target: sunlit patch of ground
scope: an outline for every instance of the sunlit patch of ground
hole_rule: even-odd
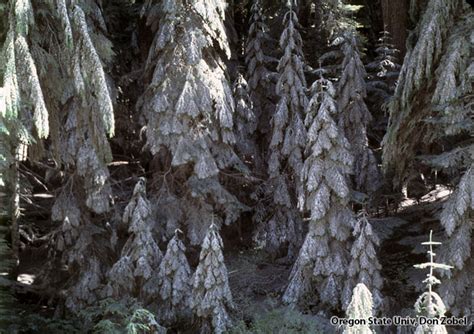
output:
[[[434,190],[431,191],[425,195],[418,201],[412,198],[408,198],[404,200],[400,203],[400,208],[404,208],[415,205],[419,203],[428,203],[433,202],[447,198],[452,192],[452,190],[442,185],[436,185]]]
[[[28,285],[32,285],[34,281],[36,276],[35,275],[27,274],[20,274],[19,276],[18,274],[17,281],[20,283]]]

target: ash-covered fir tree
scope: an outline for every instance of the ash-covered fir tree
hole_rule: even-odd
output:
[[[269,147],[268,168],[269,179],[267,183],[269,194],[273,199],[271,206],[272,213],[266,222],[259,224],[256,239],[265,247],[270,250],[275,250],[285,243],[289,244],[290,255],[301,242],[302,228],[302,221],[295,204],[296,192],[300,185],[299,178],[303,163],[302,157],[306,135],[306,131],[303,121],[305,108],[307,104],[306,90],[306,81],[303,70],[304,66],[301,37],[298,31],[298,22],[294,0],[289,0],[286,4],[287,9],[283,19],[284,29],[280,37],[280,47],[283,53],[278,64],[279,79],[276,86],[276,93],[279,99],[271,121],[272,127],[272,134]]]
[[[447,310],[442,299],[437,293],[433,291],[433,286],[437,284],[441,284],[441,282],[438,278],[434,276],[434,269],[443,270],[448,270],[452,268],[451,266],[444,264],[434,262],[434,256],[436,255],[433,251],[433,245],[441,245],[441,243],[432,240],[432,231],[430,231],[430,237],[428,242],[423,242],[422,245],[428,246],[429,250],[427,251],[430,261],[426,263],[415,265],[416,268],[423,269],[429,268],[429,272],[426,276],[428,277],[423,282],[428,290],[424,292],[417,300],[414,307],[418,316],[423,316],[427,318],[439,318],[444,317]],[[414,332],[417,334],[433,333],[448,334],[447,330],[445,326],[440,324],[419,324]]]
[[[218,227],[212,223],[203,241],[199,259],[199,264],[192,278],[192,297],[191,306],[194,313],[198,318],[200,332],[205,333],[211,332],[220,334],[225,332],[231,324],[231,320],[228,314],[228,309],[233,307],[232,295],[229,286],[227,269],[224,262],[223,249],[223,243],[218,231]]]
[[[349,241],[351,228],[354,224],[353,214],[348,206],[350,193],[350,189],[348,176],[352,172],[353,158],[350,152],[350,145],[332,117],[337,116],[337,107],[335,99],[335,89],[332,83],[321,75],[320,79],[316,80],[311,87],[312,97],[307,107],[305,123],[308,130],[304,164],[302,169],[301,180],[303,187],[299,200],[299,205],[301,209],[309,212],[309,223],[308,232],[290,276],[289,283],[283,296],[284,303],[296,304],[304,294],[318,292],[320,302],[334,307],[344,302],[342,293],[347,277],[347,269],[349,262]]]
[[[474,15],[471,7],[462,1],[441,1],[431,0],[423,8],[418,25],[410,35],[411,43],[407,51],[394,97],[389,106],[390,120],[384,142],[383,162],[386,173],[393,176],[395,185],[400,187],[409,185],[410,180],[417,176],[419,169],[415,162],[430,167],[439,175],[440,182],[455,190],[445,204],[440,219],[448,237],[444,247],[440,251],[440,259],[455,268],[441,275],[448,277],[439,291],[454,315],[471,315],[471,297],[465,292],[472,290],[472,261],[470,255],[472,251],[472,214],[474,206],[472,200],[472,168],[474,159],[472,137],[473,124],[472,113],[473,98],[472,89],[473,73],[472,32],[474,25]]]
[[[391,37],[389,31],[381,31],[375,51],[377,55],[373,61],[366,65],[367,72],[369,73],[369,81],[367,84],[367,88],[368,94],[375,94],[381,103],[388,102],[388,99],[393,95],[396,84],[396,80],[399,74],[400,66],[397,62],[398,61],[397,54],[399,52],[391,42]]]
[[[40,82],[36,63],[32,56],[29,36],[35,23],[33,7],[30,1],[16,0],[9,3],[6,39],[3,44],[0,57],[1,65],[0,71],[3,75],[2,106],[0,114],[0,185],[10,193],[11,231],[13,257],[18,260],[19,252],[20,198],[21,196],[19,162],[28,159],[28,146],[49,136],[49,116]]]
[[[130,235],[122,249],[119,260],[113,265],[107,275],[108,284],[105,289],[105,294],[109,297],[117,299],[129,297],[136,297],[148,303],[158,297],[159,293],[159,278],[159,267],[163,256],[152,234],[152,227],[155,225],[152,217],[151,205],[146,196],[146,180],[142,176],[135,186],[132,197],[125,209],[123,216],[123,223],[128,225],[128,231]]]
[[[187,317],[190,305],[191,291],[191,270],[185,254],[186,249],[182,239],[182,231],[176,230],[173,238],[169,241],[166,252],[158,269],[157,280],[159,292],[159,317],[165,324],[172,323],[180,319]]]
[[[381,274],[381,266],[378,259],[376,249],[379,246],[380,242],[367,217],[365,210],[360,213],[352,233],[355,238],[351,250],[351,258],[348,271],[349,279],[346,284],[345,288],[345,293],[350,295],[354,286],[359,283],[363,283],[365,287],[371,291],[374,309],[379,311],[383,301],[381,293],[383,282]],[[348,302],[348,297],[344,300]]]
[[[269,34],[269,29],[265,22],[266,21],[261,0],[254,0],[251,7],[250,14],[250,25],[245,47],[245,61],[247,69],[247,79],[254,112],[257,119],[257,130],[260,136],[264,136],[265,140],[260,145],[266,145],[266,138],[271,129],[269,126],[270,115],[274,112],[274,105],[272,97],[275,95],[274,88],[274,84],[271,79],[273,74],[269,69],[271,58],[267,53],[272,44]]]
[[[446,303],[449,307],[451,312],[457,316],[465,315],[466,316],[472,315],[472,308],[471,310],[472,298],[471,294],[473,287],[472,278],[474,274],[474,261],[472,257],[473,246],[472,242],[473,238],[472,234],[474,215],[474,164],[471,165],[461,178],[457,187],[444,206],[441,215],[441,222],[448,237],[443,248],[439,251],[439,257],[442,262],[451,264],[453,269],[447,272],[443,272],[440,276],[444,278],[444,282],[439,290]],[[470,159],[474,159],[473,155]]]
[[[383,164],[385,173],[394,177],[394,185],[400,188],[413,178],[416,159],[416,155],[430,154],[430,146],[435,142],[441,142],[442,133],[438,132],[445,122],[447,135],[453,134],[449,127],[461,128],[471,123],[466,115],[469,109],[463,106],[466,93],[472,90],[471,85],[466,85],[469,75],[467,70],[472,62],[469,45],[470,33],[473,23],[472,8],[463,1],[450,0],[446,1],[431,0],[426,3],[417,26],[410,34],[407,50],[394,96],[389,105],[390,116],[388,129],[383,142]],[[444,122],[434,121],[440,117]],[[462,118],[469,122],[463,124]],[[447,105],[456,106],[447,109]],[[454,103],[454,99],[462,104]]]
[[[107,29],[103,23],[102,10],[96,1],[80,1],[72,2],[58,0],[49,2],[42,2],[18,1],[12,2],[11,17],[18,16],[14,35],[25,36],[18,39],[11,35],[6,44],[8,49],[8,68],[5,73],[8,95],[6,106],[9,112],[25,103],[28,107],[18,115],[21,127],[15,127],[15,136],[9,136],[9,140],[20,134],[18,143],[30,146],[30,164],[35,167],[42,157],[50,158],[46,163],[46,182],[53,178],[52,190],[56,189],[55,203],[51,209],[51,220],[61,222],[49,239],[50,255],[39,280],[56,282],[56,259],[62,259],[62,264],[67,266],[69,277],[66,286],[68,290],[66,304],[76,309],[96,300],[99,283],[103,275],[103,262],[99,259],[103,251],[97,243],[97,237],[102,231],[91,218],[95,214],[105,214],[111,207],[111,190],[108,183],[109,173],[106,165],[112,158],[107,137],[114,134],[114,124],[111,87],[104,69],[110,62],[113,54],[110,43],[105,36]],[[21,95],[12,92],[14,87],[21,88]],[[14,144],[17,156],[26,156],[18,151],[18,144]],[[50,134],[46,145],[42,140]],[[16,64],[21,67],[16,69],[10,65]],[[12,46],[18,48],[18,56]],[[41,123],[42,129],[34,129]],[[19,40],[11,43],[11,38]],[[18,78],[28,73],[28,77]]]
[[[338,106],[340,111],[338,122],[340,128],[343,129],[345,136],[350,143],[354,158],[354,176],[356,189],[368,193],[373,193],[380,185],[380,175],[374,155],[368,144],[367,129],[372,119],[371,115],[364,100],[367,96],[366,81],[366,71],[361,59],[361,55],[357,43],[357,36],[355,31],[351,29],[347,29],[339,39],[344,57],[341,67],[342,71],[338,84],[337,97]]]
[[[201,0],[183,1],[166,0],[157,4],[149,0],[144,6],[143,13],[147,13],[146,20],[154,35],[144,70],[147,87],[138,104],[146,120],[147,147],[158,161],[163,161],[163,169],[156,170],[161,185],[155,205],[158,211],[164,213],[168,229],[172,231],[185,223],[188,237],[194,246],[201,243],[214,213],[219,213],[224,224],[232,224],[246,207],[223,186],[219,177],[224,169],[233,168],[246,173],[246,167],[237,156],[231,146],[235,143],[234,126],[234,102],[224,61],[230,54],[224,22],[227,3],[223,0],[209,2]],[[170,203],[176,208],[182,208],[181,213],[173,212],[167,214]]]
[[[95,300],[87,291],[97,290],[96,277],[102,272],[93,272],[99,261],[93,256],[84,256],[93,248],[88,246],[93,239],[94,227],[82,225],[80,229],[78,224],[88,222],[88,213],[78,215],[77,209],[88,207],[96,213],[103,213],[109,209],[110,191],[106,186],[107,173],[105,163],[101,165],[101,155],[93,150],[102,144],[108,147],[106,132],[113,133],[113,119],[112,104],[103,70],[103,65],[90,35],[88,18],[82,9],[83,3],[79,2],[72,4],[61,1],[33,4],[29,1],[13,1],[10,5],[10,28],[3,53],[6,66],[4,71],[5,115],[2,120],[8,130],[7,136],[10,147],[5,158],[10,159],[17,155],[11,171],[13,227],[14,234],[18,231],[19,201],[19,182],[18,161],[26,159],[26,146],[31,145],[32,164],[46,154],[41,139],[50,135],[50,151],[56,159],[58,169],[63,169],[65,188],[60,191],[52,215],[65,223],[50,241],[54,244],[56,239],[63,243],[53,245],[55,252],[65,252],[65,240],[69,242],[71,254],[62,256],[70,260],[68,268],[77,273],[78,267],[84,267],[84,272],[77,275],[77,286],[72,279],[67,283],[71,290],[67,299],[77,296],[82,300],[67,305],[82,305],[83,300]],[[95,2],[87,3],[87,14],[102,15]],[[71,128],[78,129],[78,135],[73,138],[59,138]],[[66,199],[76,200],[76,196],[87,199],[82,203],[66,203]],[[92,132],[81,122],[81,118],[93,125]],[[63,127],[69,112],[69,127]],[[101,50],[107,49],[103,35]],[[92,282],[90,289],[84,287],[85,282]],[[15,250],[18,239],[13,235]],[[50,29],[56,25],[65,29]],[[55,238],[64,231],[67,235]],[[45,269],[54,272],[47,264]],[[94,35],[96,43],[100,35]],[[93,96],[85,98],[93,90]],[[58,207],[60,203],[65,204],[63,208]],[[76,162],[79,167],[74,173]],[[77,237],[74,243],[70,237]],[[79,190],[74,188],[80,183]],[[13,119],[19,120],[14,124]]]
[[[366,287],[364,283],[358,283],[353,290],[352,297],[348,306],[346,310],[346,318],[355,320],[364,319],[368,323],[370,318],[374,316],[373,308],[373,303],[372,294],[370,290]],[[374,332],[367,323],[364,325],[357,325],[351,326],[347,325],[344,327],[343,334],[370,334],[374,333]]]
[[[374,60],[366,65],[368,75],[367,86],[367,104],[373,116],[371,128],[375,133],[376,139],[382,138],[385,133],[387,125],[387,105],[394,93],[401,66],[399,65],[397,56],[399,52],[392,43],[392,39],[390,33],[386,31],[382,31],[375,47],[376,56]]]
[[[236,145],[239,155],[246,158],[246,161],[252,161],[260,159],[257,149],[255,138],[255,133],[257,126],[257,120],[254,113],[251,99],[249,95],[249,87],[243,75],[239,73],[233,88],[235,104],[235,125]]]

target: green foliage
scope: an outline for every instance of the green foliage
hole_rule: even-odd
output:
[[[229,331],[230,334],[311,334],[323,333],[323,332],[315,319],[305,315],[297,311],[288,309],[278,309],[269,312],[257,317],[257,319],[249,325],[246,324],[242,321]]]
[[[41,333],[56,334],[67,333],[72,334],[76,334],[83,333],[83,329],[80,323],[77,319],[63,319],[51,318],[47,317],[34,313],[30,313],[26,314],[22,314],[22,321],[18,323],[15,329],[20,333],[43,334]],[[13,328],[9,329],[12,330]]]
[[[119,302],[113,299],[103,299],[98,305],[87,308],[80,312],[80,317],[85,320],[86,326],[91,329],[93,333],[104,334],[122,334],[159,333],[164,333],[167,331],[158,324],[154,315],[148,310],[142,308],[135,301],[131,299],[125,302]]]
[[[22,321],[18,323],[15,327],[10,327],[9,330],[15,329],[20,333],[43,334],[41,333],[56,334],[68,333],[71,334],[87,333],[108,334],[134,334],[157,333],[166,333],[165,329],[158,324],[153,314],[149,311],[140,307],[133,299],[126,302],[121,302],[111,299],[106,299],[99,302],[97,306],[87,308],[80,312],[77,317],[62,318],[62,319],[46,317],[36,313],[24,311],[22,313]]]

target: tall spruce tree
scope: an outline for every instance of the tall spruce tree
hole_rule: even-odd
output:
[[[320,302],[336,307],[342,300],[342,292],[347,276],[347,269],[349,262],[349,240],[351,228],[354,224],[353,214],[348,206],[350,190],[348,177],[352,170],[353,158],[350,152],[350,145],[337,125],[333,118],[337,115],[337,107],[334,99],[335,89],[332,83],[322,76],[311,87],[312,97],[307,107],[305,123],[308,131],[306,154],[301,176],[304,191],[300,193],[299,203],[301,210],[307,210],[310,214],[309,229],[298,257],[290,275],[290,281],[283,296],[285,303],[296,304],[301,298],[303,294],[313,292],[315,287],[319,295]]]
[[[279,78],[276,88],[276,93],[279,100],[272,118],[272,136],[269,148],[268,167],[269,180],[267,185],[271,190],[269,195],[273,197],[272,216],[258,228],[257,239],[269,249],[275,249],[285,243],[290,243],[290,250],[300,244],[302,229],[302,220],[295,207],[296,190],[300,187],[299,178],[303,163],[302,158],[306,136],[306,130],[303,123],[304,111],[307,105],[306,88],[306,81],[303,70],[302,40],[298,30],[298,20],[294,0],[289,0],[286,5],[287,9],[283,19],[284,29],[280,37],[280,47],[283,53],[278,65]]]
[[[166,207],[172,202],[184,209],[178,222],[176,212],[164,217],[165,221],[181,225],[186,222],[186,230],[192,244],[197,245],[202,241],[214,213],[220,213],[225,224],[233,223],[245,208],[236,198],[222,186],[219,176],[225,168],[234,168],[245,172],[246,168],[231,147],[235,143],[234,126],[234,102],[225,67],[224,59],[231,57],[224,24],[226,1],[218,0],[209,3],[203,0],[183,1],[166,0],[159,4],[147,3],[147,23],[152,29],[154,36],[145,66],[145,75],[148,85],[138,104],[146,119],[147,147],[154,156],[167,160],[164,167],[160,191],[156,205],[159,211],[166,212]]]
[[[366,73],[357,43],[357,39],[355,31],[349,29],[343,32],[342,41],[342,50],[344,57],[342,64],[342,72],[338,84],[337,99],[340,112],[338,122],[346,137],[350,143],[354,157],[354,167],[355,189],[370,193],[375,191],[380,186],[380,176],[376,161],[372,151],[368,145],[367,129],[372,119],[372,117],[364,101],[367,95],[366,84]]]

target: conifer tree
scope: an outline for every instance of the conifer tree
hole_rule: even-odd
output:
[[[441,174],[449,187],[458,186],[444,206],[441,216],[441,222],[449,238],[444,248],[440,252],[441,259],[455,268],[443,275],[450,278],[441,288],[440,292],[454,314],[470,314],[470,298],[466,292],[473,287],[468,277],[472,272],[472,261],[469,256],[472,249],[472,225],[469,221],[473,208],[468,184],[472,184],[473,146],[470,136],[473,128],[472,111],[473,96],[472,91],[472,70],[473,58],[470,46],[471,34],[474,24],[474,15],[471,8],[463,2],[452,1],[444,2],[433,0],[428,2],[416,28],[411,34],[409,47],[407,52],[394,98],[390,105],[390,122],[384,141],[383,163],[387,173],[393,173],[395,185],[404,186],[412,175],[411,162],[420,161]],[[416,155],[420,159],[413,159]]]
[[[2,63],[0,71],[3,75],[3,106],[0,111],[0,185],[6,186],[11,195],[10,207],[11,215],[12,256],[18,260],[20,204],[20,181],[19,162],[26,160],[28,155],[27,147],[35,141],[48,137],[49,131],[49,116],[45,103],[42,89],[39,82],[37,67],[31,53],[28,37],[34,24],[34,14],[32,5],[29,0],[17,0],[9,2],[9,9],[6,39],[3,46],[0,59]]]
[[[46,107],[38,75],[37,67],[30,51],[30,47],[27,41],[28,36],[31,32],[31,27],[35,22],[32,4],[29,0],[15,0],[10,3],[8,22],[8,31],[2,52],[4,83],[3,91],[5,108],[2,112],[2,117],[9,119],[13,119],[20,118],[23,124],[29,132],[35,131],[37,135],[36,138],[46,138],[49,133],[48,111]]]
[[[390,117],[387,132],[384,138],[383,165],[386,173],[393,174],[394,178],[394,184],[400,187],[407,182],[416,153],[429,154],[429,146],[436,141],[441,142],[437,128],[441,123],[431,121],[433,117],[439,116],[446,121],[447,129],[451,126],[455,126],[458,130],[464,125],[461,119],[470,120],[463,117],[469,109],[459,105],[455,108],[447,108],[447,104],[455,105],[452,100],[456,96],[456,101],[464,103],[466,90],[471,91],[470,87],[465,85],[470,60],[469,53],[469,47],[462,42],[468,40],[473,23],[472,10],[464,1],[450,1],[431,0],[427,2],[416,29],[410,33],[408,49],[403,64],[393,100],[389,104]],[[433,90],[434,85],[439,87]]]
[[[353,215],[348,206],[349,198],[349,191],[348,176],[352,171],[353,160],[348,142],[333,119],[337,114],[337,107],[334,98],[335,90],[331,82],[324,78],[321,73],[321,77],[311,86],[312,97],[308,105],[305,122],[308,131],[306,157],[301,175],[304,191],[300,195],[299,204],[301,209],[307,210],[310,214],[309,229],[297,260],[290,275],[290,281],[282,299],[287,303],[296,304],[303,294],[312,291],[316,286],[321,302],[336,307],[342,300],[342,290],[344,286],[349,262],[348,241],[353,220]]]
[[[355,32],[351,30],[348,30],[343,33],[342,40],[342,50],[344,57],[342,64],[342,73],[338,85],[337,99],[340,112],[338,123],[350,143],[354,157],[354,167],[355,189],[370,193],[375,191],[378,187],[380,183],[380,177],[376,161],[372,151],[368,145],[367,130],[368,126],[372,120],[372,116],[367,107],[364,100],[367,96],[365,79],[366,73],[364,66],[362,62]]]
[[[472,258],[472,223],[474,216],[474,165],[471,165],[462,177],[456,189],[445,204],[441,216],[441,222],[449,238],[446,242],[446,246],[440,250],[440,258],[442,262],[451,264],[454,268],[450,271],[440,275],[447,278],[444,283],[440,288],[440,293],[453,314],[458,316],[463,315],[469,316],[472,311],[470,308],[472,300],[470,294],[473,286],[472,279],[474,272],[474,262]]]
[[[368,74],[367,89],[367,104],[372,113],[374,119],[371,127],[377,138],[382,138],[385,133],[387,125],[387,106],[394,93],[401,66],[398,63],[397,53],[399,52],[392,43],[391,35],[386,31],[382,31],[375,47],[376,56],[373,61],[366,65]]]
[[[165,179],[160,192],[170,195],[157,197],[173,199],[179,207],[186,208],[178,224],[186,223],[188,236],[193,245],[200,244],[206,232],[214,212],[222,213],[224,223],[229,224],[235,221],[245,206],[223,187],[218,177],[221,171],[226,168],[235,168],[246,173],[246,168],[234,152],[232,146],[235,142],[234,127],[234,102],[223,60],[230,57],[230,53],[224,23],[226,4],[224,0],[217,0],[210,3],[202,0],[184,1],[176,1],[167,0],[157,4],[148,3],[147,24],[151,26],[154,36],[145,66],[145,76],[150,79],[147,87],[138,104],[146,119],[147,147],[155,157],[165,158],[169,161],[162,172],[170,177],[171,186]],[[158,200],[157,209],[164,212],[169,202]],[[182,181],[172,184],[173,177],[177,173]],[[173,220],[177,214],[173,213],[165,220]],[[183,188],[178,194],[174,193],[175,188]]]
[[[80,1],[70,2],[62,0],[48,2],[39,2],[35,7],[41,17],[30,30],[31,40],[35,41],[33,57],[37,63],[38,75],[49,112],[49,134],[48,157],[54,158],[56,171],[62,184],[58,190],[52,210],[52,220],[62,223],[53,234],[50,245],[51,262],[60,255],[63,263],[68,265],[70,278],[67,284],[69,289],[66,304],[76,309],[95,299],[89,293],[98,293],[97,282],[102,280],[104,272],[103,263],[100,258],[104,250],[97,242],[103,230],[95,224],[94,214],[105,214],[110,210],[112,201],[107,164],[113,159],[107,137],[114,135],[113,97],[110,80],[105,73],[113,55],[110,41],[104,36],[107,32],[100,5],[95,1]],[[44,267],[50,269],[46,279],[51,279],[55,269],[51,263]],[[61,28],[50,29],[53,25]],[[41,148],[41,142],[37,141],[37,145]]]
[[[303,116],[307,103],[306,90],[306,81],[304,76],[303,67],[302,39],[298,31],[298,21],[293,0],[287,2],[287,9],[283,21],[285,27],[280,37],[280,47],[283,53],[278,65],[279,79],[275,90],[279,100],[272,118],[272,136],[269,148],[268,169],[269,178],[268,185],[273,200],[272,209],[273,213],[267,222],[260,224],[257,235],[257,240],[270,249],[275,249],[287,242],[293,247],[299,245],[301,239],[302,227],[301,217],[295,209],[294,201],[296,189],[300,187],[299,178],[302,167],[302,156],[306,134],[306,130],[303,121]]]
[[[346,318],[356,320],[361,319],[365,319],[366,322],[368,322],[370,317],[373,317],[373,304],[372,295],[369,289],[365,285],[364,283],[358,283],[353,290],[352,297],[350,302],[346,310]],[[344,334],[370,334],[375,332],[368,325],[356,325],[352,326],[346,325],[343,331]]]
[[[397,62],[397,53],[399,52],[391,42],[391,37],[389,31],[381,31],[375,51],[377,55],[373,61],[366,65],[366,68],[369,73],[369,82],[367,87],[368,93],[372,93],[377,96],[382,102],[387,102],[389,97],[392,96],[395,89],[396,80],[399,74],[400,66]]]
[[[275,95],[274,90],[274,86],[271,80],[271,72],[269,69],[270,58],[266,53],[270,43],[269,30],[265,22],[266,18],[263,11],[261,0],[254,0],[250,12],[250,25],[245,48],[245,61],[247,69],[247,79],[254,112],[257,119],[258,125],[257,131],[264,136],[271,130],[268,123],[269,117],[274,111],[274,106],[272,97]]]
[[[191,289],[191,270],[185,254],[186,249],[184,244],[180,237],[181,231],[176,230],[173,238],[169,241],[166,252],[159,267],[157,281],[159,286],[160,304],[160,318],[166,323],[171,323],[186,316],[190,305]]]
[[[108,273],[108,283],[106,289],[107,296],[118,299],[130,296],[134,296],[146,301],[152,300],[158,296],[159,287],[156,283],[158,279],[154,277],[159,274],[159,268],[160,262],[163,256],[159,248],[152,235],[152,230],[153,222],[150,203],[146,197],[146,179],[141,177],[135,186],[132,197],[125,209],[123,216],[123,223],[128,225],[128,231],[130,235],[122,250],[120,259],[114,265]]]
[[[68,287],[68,291],[65,302],[66,307],[73,312],[77,312],[98,302],[101,292],[102,285],[101,283],[104,276],[101,263],[99,259],[95,257],[92,257],[87,259],[82,259],[81,263],[82,265],[81,270],[77,279],[75,277],[72,281],[72,285]]]
[[[347,282],[345,288],[345,293],[350,294],[355,284],[359,283],[363,283],[371,292],[373,299],[374,308],[379,310],[382,303],[382,298],[381,291],[383,280],[380,272],[381,266],[377,258],[376,247],[379,246],[379,240],[366,216],[366,212],[362,211],[359,215],[357,222],[354,227],[353,233],[355,240],[352,245],[351,254],[351,260],[349,266],[348,274],[350,278]],[[344,300],[348,301],[347,296]]]
[[[445,270],[451,269],[452,267],[447,265],[434,262],[434,256],[436,255],[433,251],[433,246],[442,244],[439,242],[432,241],[432,231],[430,231],[430,238],[428,242],[423,242],[422,245],[429,246],[428,254],[430,261],[426,263],[415,265],[416,268],[422,269],[429,268],[429,272],[426,279],[422,281],[426,284],[428,291],[424,292],[417,300],[415,304],[415,308],[417,315],[429,318],[437,318],[445,316],[446,308],[442,299],[437,293],[433,291],[433,286],[442,282],[434,276],[434,269]],[[437,324],[433,325],[429,324],[421,325],[421,324],[417,326],[415,333],[417,334],[432,333],[441,333],[439,334],[447,333],[446,326]]]
[[[199,264],[192,278],[193,285],[191,306],[195,315],[200,319],[200,329],[203,334],[212,331],[215,333],[222,333],[229,328],[231,321],[227,309],[233,307],[232,295],[229,286],[227,269],[225,265],[222,250],[224,246],[216,225],[212,223],[206,236],[203,241],[199,259]]]
[[[112,160],[110,146],[107,140],[107,135],[112,136],[114,132],[114,121],[112,100],[102,62],[109,60],[98,53],[99,47],[103,48],[103,45],[95,46],[90,32],[91,28],[88,24],[88,19],[80,5],[68,8],[57,7],[58,19],[70,25],[60,37],[64,44],[56,47],[55,51],[66,60],[62,65],[61,71],[68,74],[63,80],[68,84],[62,100],[66,102],[62,106],[55,105],[55,123],[57,127],[52,135],[55,154],[65,167],[72,167],[76,169],[86,196],[85,201],[86,206],[94,213],[101,214],[110,211],[110,204],[111,190],[108,182],[109,172],[106,165]],[[100,14],[100,10],[94,2],[89,5]],[[66,116],[62,115],[62,108],[66,109]],[[90,95],[94,96],[86,101],[85,97]],[[108,41],[102,36],[101,43]]]
[[[233,89],[234,97],[236,106],[235,107],[235,125],[236,145],[240,156],[247,157],[247,159],[252,160],[259,159],[259,158],[254,135],[257,125],[257,121],[253,110],[253,106],[249,94],[248,86],[246,81],[242,74],[239,73]]]

